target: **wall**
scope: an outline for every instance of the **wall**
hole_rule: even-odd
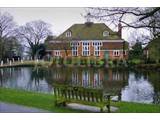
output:
[[[123,59],[128,59],[128,52],[127,50],[127,54],[123,56],[123,50],[122,52],[123,48],[123,43],[121,42],[106,42],[102,44],[104,45],[102,46],[101,47],[100,55],[99,57],[100,59],[104,59],[105,50],[108,50],[109,52],[109,59],[120,59],[118,60]],[[92,46],[92,42],[90,42],[90,56],[88,57],[92,57],[93,56],[94,58],[94,46]],[[82,58],[82,42],[80,42],[78,49],[78,56],[81,56]],[[120,53],[120,55],[118,56],[114,56],[113,54],[113,50],[121,50]],[[66,54],[65,50],[60,50],[61,54],[61,57],[65,57],[66,55]],[[72,52],[71,50],[67,50],[67,54],[69,54],[66,56],[70,57],[72,56]],[[52,52],[52,56],[54,56],[54,49]]]

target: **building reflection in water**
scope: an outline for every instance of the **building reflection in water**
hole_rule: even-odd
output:
[[[113,94],[114,95],[120,94],[123,87],[127,85],[128,76],[128,72],[125,71],[121,72],[117,70],[111,70],[99,69],[85,68],[71,69],[65,68],[67,69],[60,69],[59,67],[60,70],[57,69],[52,72],[53,73],[52,77],[53,82],[60,84],[76,86],[80,87],[96,89],[103,89],[104,91],[104,92]],[[64,71],[68,71],[69,72],[64,72]]]

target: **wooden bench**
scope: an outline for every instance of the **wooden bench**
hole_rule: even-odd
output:
[[[105,95],[103,94],[103,90],[101,89],[94,89],[81,87],[77,87],[65,85],[54,85],[55,104],[56,105],[61,105],[65,106],[67,102],[68,103],[79,103],[89,105],[96,106],[100,107],[100,111],[103,112],[104,110],[104,106],[106,106],[109,113],[110,111],[110,95]]]

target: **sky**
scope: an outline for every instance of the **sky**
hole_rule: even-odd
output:
[[[21,7],[23,8],[0,8],[0,11],[4,12],[8,12],[14,17],[15,23],[16,21],[18,25],[23,25],[27,22],[33,21],[36,20],[42,20],[52,25],[51,29],[53,33],[53,35],[58,35],[63,32],[72,25],[76,23],[85,23],[86,21],[86,19],[82,16],[87,14],[86,13],[85,8],[78,7],[76,8],[70,7],[66,8],[62,7],[63,8],[59,7],[49,8],[50,7],[44,8],[25,8]],[[123,30],[122,34],[122,38],[123,38],[127,41],[128,41],[130,32],[127,28],[126,30]],[[110,26],[108,27],[115,30],[116,32],[118,28],[117,28]],[[92,22],[101,22],[99,21],[95,21],[95,20]],[[104,24],[104,21],[103,22]]]

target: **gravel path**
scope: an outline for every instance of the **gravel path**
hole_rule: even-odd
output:
[[[27,107],[19,105],[13,104],[8,103],[0,102],[0,113],[48,113],[49,111],[44,110],[35,108]]]
[[[66,105],[68,106],[66,107],[73,109],[83,110],[93,112],[100,112],[100,108],[98,107],[86,105],[74,103],[70,103]],[[111,112],[115,112],[119,109],[116,107],[111,106],[110,110],[111,108]],[[105,106],[104,108],[105,112],[107,112],[107,108]]]

